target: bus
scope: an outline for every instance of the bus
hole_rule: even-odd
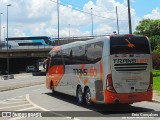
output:
[[[26,46],[46,46],[53,45],[55,42],[55,40],[48,36],[33,36],[31,37],[14,37],[8,38],[9,44],[11,46],[13,47],[11,48],[16,48],[20,46],[22,46],[24,48]],[[6,39],[7,41],[7,38]],[[6,46],[7,48],[7,45]]]
[[[147,101],[151,101],[152,99],[153,76],[152,75],[152,67],[151,48],[149,40],[146,36],[128,35],[109,35],[111,36],[98,37],[91,40],[75,42],[64,45],[59,46],[55,46],[49,53],[50,57],[48,61],[48,68],[46,78],[46,87],[54,92],[56,91],[73,96],[77,98],[78,103],[84,103],[88,105],[93,103],[116,104],[114,103],[125,104],[131,104],[136,102]]]

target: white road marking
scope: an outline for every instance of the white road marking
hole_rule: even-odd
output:
[[[30,108],[26,108],[18,110],[16,111],[26,111],[27,110],[37,108],[35,107],[28,107]]]
[[[1,103],[12,100],[17,100],[17,98],[23,98],[26,100],[24,95],[22,96],[20,96],[9,99],[4,100],[0,101],[0,103]],[[20,99],[18,99],[18,100],[19,100]]]
[[[16,98],[18,99],[15,98],[7,100],[8,101],[12,100],[13,101],[19,101],[26,100],[26,98],[20,99],[22,98]]]
[[[44,111],[50,111],[37,105],[32,102],[29,97],[29,94],[26,94],[26,98],[29,103],[35,107],[40,109]]]
[[[5,107],[1,107],[0,109],[3,109],[16,107],[23,106],[27,106],[31,104],[23,104],[21,105],[11,106]]]
[[[26,97],[27,101],[35,107],[40,109],[44,111],[50,111],[37,105],[30,100],[29,95],[30,94],[26,94]],[[77,120],[81,120],[77,118],[68,117],[65,117],[64,115],[56,113],[53,114],[69,119]]]
[[[10,120],[14,120],[23,119],[25,117],[14,117],[16,118],[7,119]]]
[[[20,103],[24,103],[28,101],[20,101],[18,102],[4,102],[0,104],[11,104]]]

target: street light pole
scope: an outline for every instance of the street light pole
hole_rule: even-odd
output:
[[[5,27],[3,27],[4,31],[4,42],[6,42],[5,39],[6,41],[5,34]]]
[[[92,27],[92,37],[93,35],[93,20],[92,11],[92,7],[91,9],[91,15]]]
[[[131,17],[130,6],[130,2],[131,1],[127,0],[128,6],[128,15],[129,27],[129,34],[132,34],[132,28],[131,21]]]
[[[8,5],[7,6],[7,71],[9,76],[9,71],[10,73],[9,68],[9,59],[8,46],[8,7],[12,5],[10,4]]]
[[[59,44],[59,0],[57,0],[57,8],[58,20],[58,46]]]
[[[70,24],[68,24],[69,26],[69,39],[70,41]],[[69,43],[69,41],[67,42]]]
[[[1,46],[1,15],[4,13],[0,13],[0,48]]]
[[[119,34],[119,23],[118,14],[118,10],[116,5],[116,10],[117,22],[117,26],[118,36]]]

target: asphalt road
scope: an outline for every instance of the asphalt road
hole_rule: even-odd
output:
[[[115,120],[115,119],[119,120],[120,119],[126,119],[123,117],[130,117],[134,113],[138,113],[134,115],[153,114],[159,114],[159,117],[153,119],[160,120],[160,116],[160,112],[156,113],[154,112],[156,111],[160,111],[160,103],[146,102],[135,103],[129,106],[114,105],[107,105],[97,104],[90,107],[83,105],[81,105],[77,104],[75,97],[68,96],[63,94],[57,93],[54,96],[50,91],[45,88],[45,84],[41,85],[34,86],[8,91],[6,91],[0,92],[0,111],[43,111],[42,115],[46,117],[45,119],[70,119],[81,120],[96,119],[94,120],[100,119],[98,120],[104,119],[106,120],[106,118],[110,120],[111,119]],[[27,119],[25,118],[17,118],[20,119]],[[62,116],[57,118],[56,116]],[[35,120],[35,117],[31,119]],[[152,118],[148,118],[149,120]],[[5,119],[7,118],[2,118]],[[40,118],[43,119],[45,118]],[[132,119],[134,118],[129,118]]]

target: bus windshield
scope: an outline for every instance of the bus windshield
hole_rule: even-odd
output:
[[[134,36],[129,37],[125,36],[115,36],[111,38],[110,43],[110,52],[111,56],[113,54],[150,54],[150,49],[149,45],[148,40],[146,37]]]

